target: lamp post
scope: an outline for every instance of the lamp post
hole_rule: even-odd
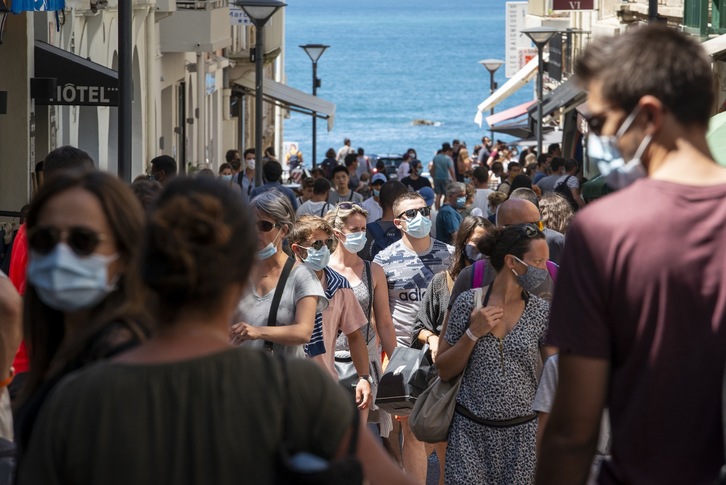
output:
[[[497,88],[497,84],[493,76],[500,66],[504,64],[504,61],[496,59],[486,59],[478,61],[490,74],[490,94],[493,94]],[[494,138],[493,130],[490,125],[490,139],[493,140]],[[494,108],[493,105],[489,113],[492,115],[494,114]]]
[[[537,137],[537,152],[538,156],[542,154],[542,148],[543,138],[542,134],[543,122],[543,72],[544,68],[543,51],[545,46],[554,36],[559,30],[547,27],[534,27],[520,31],[529,37],[536,46],[538,50],[538,71],[537,82],[538,102],[537,111],[538,115],[536,135]]]
[[[313,69],[313,83],[312,92],[313,96],[316,96],[317,88],[321,86],[321,80],[317,78],[317,62],[322,55],[329,46],[330,45],[316,44],[307,44],[300,46],[306,53],[312,61]],[[316,131],[317,113],[313,112],[312,115],[312,168],[315,169],[317,164],[316,151]]]
[[[254,25],[256,30],[255,63],[256,70],[255,77],[255,186],[262,186],[262,155],[263,151],[262,142],[262,138],[263,88],[264,26],[267,22],[278,9],[287,5],[283,2],[278,0],[242,0],[234,4],[242,8]]]

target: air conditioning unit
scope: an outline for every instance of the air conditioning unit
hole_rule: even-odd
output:
[[[176,11],[176,0],[156,0],[156,11],[162,13],[168,13]]]

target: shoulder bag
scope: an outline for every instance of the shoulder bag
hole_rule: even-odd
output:
[[[277,284],[271,305],[267,325],[273,327],[277,325],[277,312],[287,280],[295,262],[293,258],[288,258],[281,273]],[[264,341],[264,348],[271,353],[273,352],[273,342],[269,341]]]
[[[428,443],[437,443],[447,441],[448,433],[453,417],[456,405],[456,399],[466,367],[458,376],[446,383],[437,376],[430,386],[417,398],[409,417],[409,423],[412,431],[418,440]],[[474,309],[484,305],[488,302],[482,303],[482,288],[475,288],[474,293]],[[486,300],[489,295],[487,291]]]
[[[355,394],[355,389],[359,381],[359,377],[356,370],[351,356],[346,357],[335,357],[335,369],[338,375],[339,383],[347,390]],[[365,340],[367,346],[371,338],[369,335],[371,327],[371,312],[373,297],[373,290],[372,283],[370,262],[364,261],[366,272],[369,297],[367,317],[368,321],[366,328]]]

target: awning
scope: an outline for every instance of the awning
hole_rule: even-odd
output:
[[[543,139],[542,143],[544,147],[554,143],[562,143],[564,131],[560,130],[543,130]],[[529,136],[517,141],[513,142],[514,145],[523,146],[537,146],[537,139],[533,136]]]
[[[526,138],[532,135],[532,132],[528,123],[526,122],[517,122],[513,123],[505,123],[491,127],[491,131],[504,134],[509,135],[516,138]]]
[[[570,79],[561,84],[544,99],[543,108],[543,116],[547,116],[561,108],[573,108],[585,101],[587,97],[587,93],[579,87],[573,79]],[[529,110],[530,115],[536,123],[538,116],[536,106],[532,106]]]
[[[487,117],[486,120],[487,123],[490,127],[495,125],[504,121],[511,120],[517,118],[526,114],[529,107],[536,102],[533,100],[495,114]]]
[[[286,85],[264,77],[264,96],[265,100],[279,106],[295,111],[325,119],[327,119],[328,131],[333,129],[336,105],[331,102],[308,94]],[[255,94],[255,76],[253,72],[235,81],[233,81],[251,94]]]
[[[726,34],[707,40],[701,44],[708,55],[715,58],[719,57],[726,52]]]
[[[488,97],[485,101],[478,105],[474,121],[481,127],[483,120],[483,113],[488,111],[520,89],[536,76],[538,65],[538,56],[536,56],[531,60],[504,84]],[[548,57],[548,54],[545,54],[545,61]]]
[[[35,40],[35,76],[31,81],[31,86],[35,85],[41,88],[33,93],[36,105],[70,105],[93,106],[118,106],[118,73],[111,69],[69,52],[44,42]]]

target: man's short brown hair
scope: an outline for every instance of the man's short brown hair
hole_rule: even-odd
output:
[[[585,85],[593,81],[602,82],[602,97],[614,106],[631,113],[644,95],[654,95],[682,124],[707,126],[709,121],[714,101],[713,78],[708,57],[702,47],[695,39],[663,25],[649,25],[634,29],[620,36],[597,39],[589,44],[575,65],[575,73]]]
[[[426,206],[425,199],[417,192],[405,192],[397,197],[393,204],[393,209],[394,217],[398,217],[400,212],[399,208],[402,203],[408,200],[418,200],[422,201]]]

